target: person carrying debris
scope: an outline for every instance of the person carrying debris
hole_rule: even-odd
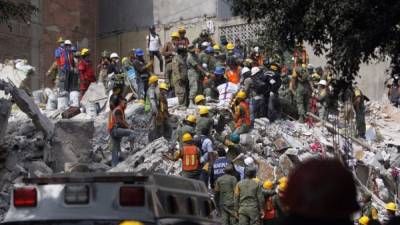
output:
[[[182,176],[188,178],[199,180],[200,178],[201,169],[201,165],[200,161],[201,153],[200,149],[194,144],[192,136],[190,133],[186,133],[182,136],[183,146],[179,151],[175,152],[174,156],[172,157],[168,155],[164,155],[169,159],[175,161],[182,159]]]
[[[157,57],[159,61],[160,70],[161,74],[163,71],[163,60],[160,51],[161,45],[161,41],[159,36],[156,32],[156,29],[154,25],[153,25],[149,27],[149,33],[146,38],[147,42],[147,50],[148,50],[151,63],[154,64],[154,56],[156,56]],[[154,69],[152,67],[152,69],[154,73]]]
[[[171,40],[164,44],[161,54],[164,56],[165,62],[165,77],[167,80],[167,82],[170,86],[170,90],[171,88],[172,95],[174,95],[174,93],[173,89],[175,88],[172,79],[172,62],[174,57],[177,53],[179,38],[179,33],[177,32],[172,32],[171,36]]]
[[[353,104],[356,117],[356,123],[357,133],[357,137],[365,139],[366,130],[365,115],[365,110],[366,110],[364,102],[366,99],[360,89],[356,88],[355,87],[354,93],[354,97]]]
[[[133,147],[133,142],[135,137],[135,133],[131,130],[132,126],[129,125],[125,119],[125,111],[127,103],[126,99],[117,95],[113,95],[112,101],[115,108],[110,112],[108,122],[108,130],[110,134],[111,138],[112,150],[112,159],[111,163],[112,167],[116,167],[119,162],[119,157],[121,149],[121,142],[123,137],[127,137],[127,139],[130,143],[131,147]]]
[[[195,48],[194,45],[190,45],[188,48],[189,53],[186,62],[188,70],[189,88],[189,108],[194,108],[194,97],[201,92],[202,88],[201,82],[202,78],[201,74],[208,75],[208,73],[203,69],[199,63],[199,60],[195,52]]]
[[[95,75],[92,67],[92,63],[90,59],[89,60],[90,53],[89,49],[85,48],[81,50],[81,58],[78,64],[78,68],[80,73],[80,96],[81,100],[82,98],[88,89],[91,83],[96,81]]]
[[[236,96],[234,106],[234,111],[232,115],[233,117],[235,130],[232,132],[239,135],[248,132],[251,124],[250,117],[249,105],[248,104],[245,100],[246,100],[246,93],[243,91],[239,91]]]
[[[260,225],[260,220],[264,212],[264,198],[262,192],[262,188],[260,184],[253,179],[256,177],[256,168],[252,167],[246,167],[245,174],[246,178],[237,184],[234,193],[234,207],[236,214],[239,218],[239,225]]]
[[[215,183],[215,188],[214,188],[216,204],[217,205],[220,217],[220,222],[224,225],[235,225],[237,220],[237,216],[235,215],[234,206],[234,193],[237,182],[236,178],[232,175],[234,170],[233,165],[228,163],[224,168],[222,168],[223,172],[224,172],[222,176],[218,177]]]
[[[309,104],[311,97],[311,93],[313,92],[311,80],[310,79],[307,70],[304,68],[300,67],[295,70],[291,84],[291,89],[296,101],[299,117],[299,122],[303,124],[306,118],[306,114],[309,110]]]
[[[183,144],[182,138],[185,133],[188,133],[192,135],[192,136],[195,135],[196,120],[196,116],[192,115],[188,115],[183,122],[183,124],[177,129],[176,134],[177,139],[181,147]]]
[[[148,87],[148,81],[150,76],[150,72],[152,67],[152,62],[148,63],[147,64],[144,58],[144,53],[142,49],[138,48],[139,49],[135,49],[135,54],[136,58],[133,62],[134,67],[137,73],[138,94],[138,98],[140,103],[144,103],[145,98]]]
[[[208,107],[204,106],[200,106],[202,107],[199,107],[199,116],[196,121],[196,134],[200,135],[204,130],[206,131],[206,135],[209,135],[211,131],[212,126],[213,128],[214,121],[209,115],[209,111]]]
[[[188,68],[187,68],[185,60],[187,52],[185,47],[183,45],[179,45],[177,48],[177,54],[174,54],[171,64],[171,72],[172,82],[175,92],[175,96],[178,97],[178,101],[180,106],[182,107],[186,107],[188,103],[188,98],[187,100],[188,93],[187,89],[188,81]]]

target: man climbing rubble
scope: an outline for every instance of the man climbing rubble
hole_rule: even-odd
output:
[[[81,50],[81,58],[79,62],[78,67],[80,74],[80,94],[81,98],[82,98],[88,89],[91,83],[96,82],[95,74],[94,73],[91,60],[89,59],[90,53],[89,49],[85,48]]]
[[[250,117],[249,104],[245,101],[246,99],[246,93],[243,91],[239,91],[236,96],[233,109],[235,110],[232,114],[232,115],[234,122],[234,126],[235,128],[233,132],[239,135],[245,133],[249,132],[249,129],[251,124]]]
[[[176,138],[180,145],[181,146],[183,146],[183,142],[182,138],[185,133],[188,133],[192,135],[192,136],[195,135],[196,120],[196,116],[192,115],[188,115],[177,130],[176,133]]]
[[[313,92],[312,85],[309,74],[305,68],[299,67],[300,68],[296,68],[291,84],[291,89],[296,101],[299,117],[299,122],[302,123],[305,121],[306,117],[306,113],[309,112],[309,105],[311,97],[311,93]]]
[[[133,142],[135,137],[135,133],[131,130],[132,126],[128,124],[125,118],[125,112],[127,101],[126,99],[121,97],[117,95],[113,95],[111,101],[115,108],[110,112],[108,122],[108,130],[110,134],[111,138],[112,150],[112,157],[111,166],[114,167],[119,163],[119,158],[121,150],[121,142],[123,137],[127,137],[127,139],[130,143],[131,148],[133,148]]]

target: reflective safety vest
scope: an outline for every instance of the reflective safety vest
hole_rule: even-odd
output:
[[[185,171],[191,171],[198,170],[200,166],[200,156],[198,152],[197,147],[194,145],[191,145],[187,146],[183,146],[182,155],[182,170]]]
[[[112,130],[115,126],[117,121],[116,122],[115,112],[118,110],[120,110],[122,114],[122,119],[125,120],[125,116],[124,111],[120,106],[117,106],[115,109],[110,112],[108,122],[108,130],[110,134]]]
[[[238,128],[245,124],[248,126],[250,126],[251,125],[250,116],[249,104],[246,102],[242,101],[238,107],[239,107],[240,112],[240,116],[237,120],[236,122],[236,126],[234,127]]]
[[[229,82],[236,84],[239,84],[240,80],[239,69],[239,67],[233,70],[230,70],[226,71],[226,75]]]
[[[264,218],[262,219],[266,220],[269,220],[274,219],[276,215],[275,214],[275,210],[273,206],[272,197],[270,196],[265,199]]]
[[[69,51],[63,50],[58,61],[59,62],[59,66],[63,68],[64,69],[69,69],[73,66],[74,62],[74,60],[73,56],[72,51]]]

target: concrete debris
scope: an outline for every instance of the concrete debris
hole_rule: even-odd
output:
[[[16,59],[18,60],[9,60],[4,64],[0,64],[0,80],[9,81],[14,84],[17,88],[24,88],[25,90],[29,90],[29,85],[27,85],[27,78],[35,72],[35,68],[29,65],[28,65],[26,60]],[[5,98],[7,97],[5,93],[3,92],[4,90],[0,88],[0,98]]]
[[[0,135],[0,143],[1,143],[5,134],[7,130],[8,120],[10,116],[12,103],[11,102],[11,101],[4,99],[0,99],[0,128],[1,126]]]

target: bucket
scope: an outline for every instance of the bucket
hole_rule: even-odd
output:
[[[33,98],[35,104],[39,104],[43,102],[44,99],[43,92],[42,90],[37,90],[32,92]]]
[[[94,117],[96,117],[98,113],[98,106],[97,106],[98,104],[91,102],[90,101],[87,105],[86,109],[86,113],[93,118]]]
[[[68,108],[68,96],[61,96],[57,98],[57,109],[59,110],[63,110],[67,108]]]
[[[46,106],[46,110],[56,110],[57,108],[57,97],[53,94],[51,93],[48,97],[47,105]]]
[[[69,98],[69,105],[72,107],[79,107],[80,101],[79,102],[80,96],[80,92],[78,91],[72,91],[71,93],[70,91]]]

